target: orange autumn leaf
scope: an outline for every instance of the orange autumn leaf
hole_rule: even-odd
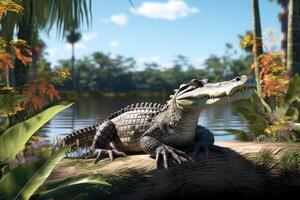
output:
[[[269,53],[267,54],[261,55],[258,60],[260,68],[260,76],[262,88],[262,93],[263,97],[278,96],[279,96],[283,95],[287,88],[289,81],[284,61],[281,56],[281,55],[274,53]]]
[[[30,51],[26,49],[24,50],[29,56],[26,56],[25,55],[21,53],[21,49],[17,48],[18,47],[13,47],[13,48],[18,59],[25,65],[26,65],[32,61],[32,58],[30,57],[28,57],[31,56],[31,51]]]
[[[0,53],[0,69],[4,70],[6,65],[11,69],[13,69],[13,59],[11,55],[8,53],[3,51],[1,52]]]
[[[22,106],[24,107],[32,105],[34,108],[35,109],[39,109],[43,108],[43,107],[48,100],[52,101],[55,99],[59,99],[60,97],[57,90],[55,89],[54,85],[51,84],[46,82],[44,79],[37,79],[39,80],[35,80],[31,85],[29,85],[23,89],[23,94],[25,94],[28,98],[28,99],[22,102]]]

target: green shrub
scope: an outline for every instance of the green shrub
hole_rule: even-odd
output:
[[[260,151],[256,153],[252,159],[256,167],[257,166],[261,166],[269,168],[273,166],[276,162],[276,160],[273,155],[272,151],[269,149],[261,149]]]
[[[296,172],[300,174],[300,150],[292,150],[288,151],[280,158],[279,165],[282,171]]]

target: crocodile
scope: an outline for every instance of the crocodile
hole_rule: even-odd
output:
[[[180,164],[184,161],[192,159],[182,150],[188,146],[191,151],[194,158],[202,149],[207,154],[209,150],[214,149],[214,134],[203,126],[198,125],[198,120],[201,110],[212,104],[224,104],[242,99],[250,98],[253,93],[256,83],[254,79],[246,76],[241,76],[228,81],[213,83],[209,83],[206,79],[200,80],[194,79],[187,83],[181,85],[178,89],[174,90],[174,94],[170,96],[170,100],[164,105],[155,103],[139,103],[130,105],[110,115],[101,123],[83,129],[77,130],[63,139],[64,145],[90,146],[95,157],[95,163],[105,158],[109,158],[112,160],[117,157],[126,156],[126,153],[133,153],[144,152],[155,158],[157,168],[168,168],[170,162]]]

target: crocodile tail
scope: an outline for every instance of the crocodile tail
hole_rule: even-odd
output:
[[[73,131],[73,132],[65,137],[62,142],[64,146],[65,145],[75,145],[75,144],[80,147],[82,147],[91,146],[94,137],[98,128],[99,124],[97,124],[92,126],[91,126],[81,129]]]

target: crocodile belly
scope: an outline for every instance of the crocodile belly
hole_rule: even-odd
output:
[[[116,127],[118,135],[122,143],[123,150],[126,152],[141,152],[140,143],[139,144],[140,136],[147,130],[148,130],[151,124],[151,116],[146,113],[132,113],[128,112],[124,114],[123,114],[112,120],[114,123]]]

